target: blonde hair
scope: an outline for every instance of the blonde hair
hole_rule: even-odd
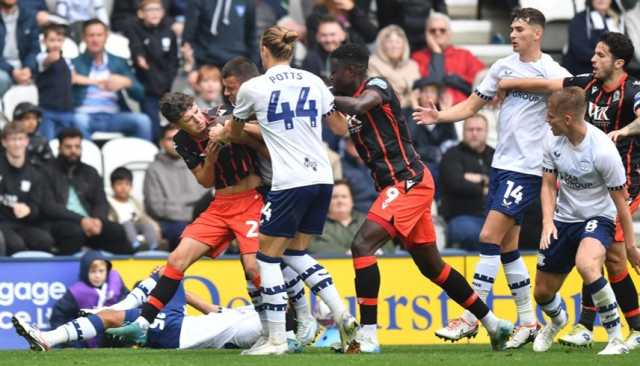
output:
[[[261,44],[267,48],[273,57],[279,60],[289,60],[293,55],[295,42],[298,38],[298,33],[296,32],[280,26],[273,26],[266,29],[262,35]]]
[[[197,84],[205,80],[209,80],[209,79],[221,82],[222,79],[220,70],[216,66],[210,65],[203,65],[198,69],[197,76],[198,74],[197,80]]]

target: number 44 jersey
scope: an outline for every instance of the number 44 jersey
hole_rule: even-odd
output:
[[[238,93],[233,113],[235,120],[247,121],[256,116],[263,136],[271,157],[273,173],[272,190],[276,191],[318,184],[333,184],[333,176],[326,149],[322,139],[322,118],[334,111],[334,97],[322,80],[314,74],[285,65],[275,65],[262,75],[243,83]]]

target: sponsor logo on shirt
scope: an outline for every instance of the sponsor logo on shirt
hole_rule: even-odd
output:
[[[579,190],[588,189],[593,187],[593,183],[584,183],[580,182],[579,178],[575,176],[565,173],[560,172],[559,175],[559,179],[570,188],[575,190]]]
[[[593,122],[609,122],[609,119],[607,115],[607,112],[609,108],[608,106],[599,106],[592,102],[589,102],[588,107],[588,114],[590,118]]]
[[[541,101],[542,98],[538,95],[529,93],[529,92],[517,90],[513,90],[508,93],[508,96],[517,98],[532,102],[537,102]]]

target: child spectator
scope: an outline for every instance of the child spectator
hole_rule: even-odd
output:
[[[13,112],[13,121],[29,136],[29,144],[27,147],[27,159],[33,164],[37,166],[45,163],[53,158],[53,155],[49,145],[48,140],[37,132],[42,114],[40,109],[36,106],[29,102],[22,102],[17,105]]]
[[[216,66],[208,65],[204,65],[199,68],[196,87],[197,96],[195,101],[199,108],[206,110],[217,106],[222,105],[222,79],[220,71]]]
[[[44,42],[46,50],[38,54],[36,58],[38,70],[35,80],[39,95],[39,102],[42,114],[42,119],[39,132],[48,140],[54,139],[62,129],[73,126],[74,122],[72,90],[73,65],[70,60],[63,57],[62,52],[62,47],[65,37],[65,27],[58,24],[52,24],[45,27],[43,31]]]
[[[110,205],[109,219],[114,222],[121,224],[124,228],[128,239],[135,250],[140,250],[144,248],[154,249],[158,249],[159,233],[159,226],[145,212],[141,203],[134,199],[130,194],[132,187],[132,182],[133,176],[130,170],[124,167],[119,167],[112,172],[110,177],[113,194],[113,196],[107,197]]]
[[[99,251],[87,251],[80,260],[79,281],[69,287],[63,297],[55,303],[50,319],[51,328],[54,329],[76,318],[80,309],[91,309],[104,307],[112,305],[123,299],[129,293],[118,272],[112,269],[112,263]],[[79,347],[97,347],[101,342],[100,338],[91,341],[74,344]],[[63,332],[65,328],[60,328]]]
[[[142,111],[151,119],[153,141],[157,140],[160,132],[159,99],[162,95],[170,91],[178,69],[178,53],[176,36],[168,22],[164,22],[165,10],[161,0],[142,0],[139,5],[138,12],[139,19],[126,34],[129,39],[132,58],[135,68],[136,76],[144,86],[145,90],[144,100],[141,106]]]

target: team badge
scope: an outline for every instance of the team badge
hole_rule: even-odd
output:
[[[618,90],[616,90],[613,96],[612,101],[613,102],[615,102],[619,100],[620,98],[620,91]]]
[[[384,80],[377,78],[373,78],[375,79],[371,79],[367,84],[367,86],[376,86],[384,90],[386,90],[388,86],[386,82]]]
[[[597,92],[598,88],[597,86],[593,86],[591,90],[591,93],[594,94]]]

